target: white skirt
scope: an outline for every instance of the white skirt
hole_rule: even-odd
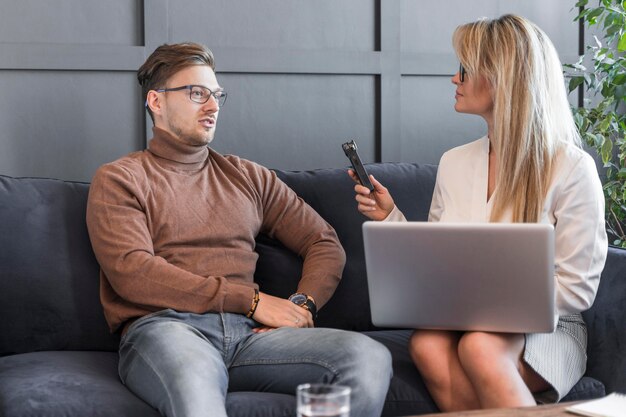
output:
[[[560,401],[585,374],[587,358],[586,352],[587,344],[587,331],[586,326],[580,314],[560,316],[556,330],[552,333],[534,333],[525,335],[525,348],[523,358],[526,363],[551,385],[552,389],[534,395],[537,403],[552,403]]]

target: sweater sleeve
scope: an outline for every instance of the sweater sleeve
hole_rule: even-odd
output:
[[[263,208],[263,220],[261,231],[280,241],[288,248],[303,258],[303,265],[302,276],[297,290],[314,297],[317,307],[321,308],[330,298],[334,292],[340,280],[345,263],[345,253],[334,229],[311,207],[307,204],[290,188],[277,177],[275,173],[256,164],[251,163],[247,167],[248,175],[255,187],[259,192]]]
[[[148,186],[139,169],[134,170],[122,165],[108,164],[98,169],[90,188],[87,209],[87,226],[94,251],[108,285],[113,293],[110,298],[123,300],[144,310],[153,311],[166,308],[197,313],[211,311],[248,312],[254,295],[254,284],[236,281],[232,282],[221,276],[199,276],[169,263],[162,257],[155,255],[146,207],[146,198]]]

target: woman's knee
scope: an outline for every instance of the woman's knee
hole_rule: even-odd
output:
[[[418,330],[413,333],[409,343],[409,348],[412,359],[423,378],[427,381],[430,387],[436,386],[442,389],[450,385],[450,380],[448,371],[451,361],[457,360],[450,355],[456,355],[456,335],[450,332],[445,332],[425,330]]]
[[[449,332],[426,330],[416,330],[412,335],[409,341],[409,350],[413,361],[417,364],[427,364],[431,363],[439,358],[447,358],[450,353],[454,352],[456,344],[456,337],[453,333]]]
[[[517,366],[518,360],[523,348],[523,336],[483,332],[468,332],[463,335],[459,342],[458,349],[458,353],[461,364],[468,371],[479,369],[487,370],[490,368],[496,368],[505,362],[509,362]]]
[[[458,349],[459,357],[463,363],[468,362],[484,361],[495,358],[497,356],[498,350],[495,345],[495,341],[490,334],[482,332],[466,332],[459,342]]]

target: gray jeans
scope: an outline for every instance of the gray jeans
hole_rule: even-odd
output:
[[[226,417],[225,402],[227,391],[261,391],[294,394],[298,383],[320,382],[346,385],[352,387],[351,404],[351,416],[380,417],[392,373],[390,353],[383,345],[359,333],[331,329],[317,328],[307,329],[283,328],[260,334],[251,332],[258,323],[239,314],[226,314],[209,313],[204,314],[182,313],[167,309],[141,318],[130,326],[120,343],[119,373],[122,380],[134,393],[168,417],[216,416]]]

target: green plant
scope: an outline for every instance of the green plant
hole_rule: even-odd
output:
[[[569,78],[569,91],[571,92],[583,86],[589,98],[584,100],[584,106],[573,109],[575,121],[583,140],[599,154],[605,169],[603,183],[606,205],[606,225],[610,243],[617,246],[626,247],[626,168],[625,164],[626,148],[626,112],[624,111],[626,99],[626,59],[623,54],[626,49],[626,1],[614,0],[599,0],[596,7],[588,7],[589,0],[579,0],[574,7],[585,7],[575,19],[584,22],[587,28],[594,29],[598,35],[594,37],[594,44],[586,46],[585,54],[574,64],[565,64],[567,78]],[[590,63],[592,68],[587,68],[585,63]]]

